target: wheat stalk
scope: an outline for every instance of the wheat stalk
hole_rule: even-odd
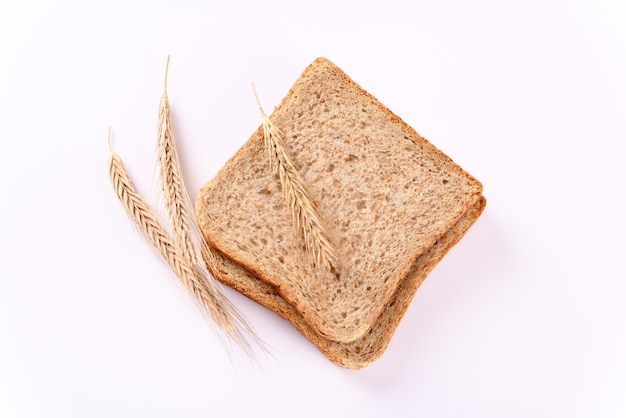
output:
[[[170,113],[170,108],[167,93],[167,78],[170,58],[168,55],[165,74],[164,90],[159,105],[158,139],[156,153],[160,171],[160,185],[171,227],[172,232],[176,247],[184,257],[193,264],[197,264],[198,260],[196,248],[190,234],[191,226],[194,222],[190,200],[184,184],[182,173],[176,147]]]
[[[119,155],[110,148],[110,128],[109,130],[109,141],[110,157],[108,161],[109,176],[116,194],[133,223],[141,235],[154,251],[179,278],[209,323],[218,325],[216,332],[224,344],[221,334],[223,329],[250,357],[254,357],[250,346],[241,329],[242,324],[246,331],[251,332],[248,326],[228,300],[207,280],[206,274],[196,265],[192,265],[177,249],[167,230],[161,225],[154,211],[150,206],[137,192],[128,173],[125,168]]]
[[[197,274],[201,276],[206,285],[206,289],[210,294],[208,300],[216,300],[221,307],[225,307],[224,313],[229,319],[229,323],[235,323],[239,326],[229,330],[231,336],[250,355],[249,345],[241,333],[233,334],[235,330],[243,329],[260,346],[264,349],[264,345],[245,320],[218,290],[207,266],[214,270],[216,262],[213,252],[207,244],[201,233],[193,215],[193,208],[190,197],[186,188],[177,151],[167,92],[167,80],[170,56],[168,56],[165,73],[163,94],[159,106],[159,118],[157,148],[157,156],[160,174],[159,179],[162,195],[168,215],[175,246],[178,253],[187,260]]]
[[[284,139],[284,134],[271,120],[264,112],[253,84],[254,94],[262,116],[262,121],[264,140],[268,152],[270,164],[273,170],[278,172],[284,196],[291,211],[293,220],[297,230],[302,232],[306,248],[313,252],[318,265],[323,265],[339,270],[340,268],[337,252],[330,240],[324,226],[315,210],[315,206],[310,198],[303,179],[288,153]]]

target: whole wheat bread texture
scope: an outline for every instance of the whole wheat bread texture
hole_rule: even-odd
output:
[[[289,319],[316,345],[354,343],[370,334],[407,280],[414,289],[446,250],[439,250],[445,234],[454,236],[447,241],[455,242],[463,235],[454,226],[473,222],[482,209],[482,185],[361,88],[329,60],[319,58],[307,68],[270,117],[283,130],[287,147],[300,172],[338,250],[342,268],[338,272],[318,266],[295,232],[290,213],[282,196],[280,182],[267,162],[261,127],[199,193],[196,202],[196,217],[207,242],[233,262],[224,271],[239,266],[247,279],[230,281],[216,273],[217,277],[259,301],[269,287],[295,314],[285,314],[276,299],[266,304]],[[428,260],[416,271],[415,266],[420,256]],[[395,315],[398,321],[405,308]]]
[[[342,343],[326,339],[316,332],[292,305],[286,302],[274,287],[260,280],[241,266],[221,254],[217,254],[216,261],[213,265],[212,273],[217,279],[288,320],[329,359],[338,365],[353,369],[363,368],[379,358],[384,352],[418,288],[429,273],[454,244],[458,242],[484,209],[487,200],[481,198],[440,240],[416,260],[406,278],[402,281],[395,294],[387,304],[374,325],[365,335],[349,343]]]

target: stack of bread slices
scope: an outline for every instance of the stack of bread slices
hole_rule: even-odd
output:
[[[339,263],[335,268],[321,265],[304,243],[294,224],[291,209],[285,201],[279,177],[268,161],[263,129],[259,128],[197,196],[195,214],[204,237],[218,255],[210,270],[216,278],[288,320],[333,362],[352,369],[364,367],[381,356],[421,282],[452,246],[458,242],[484,209],[485,203],[480,183],[363,89],[326,58],[318,58],[306,69],[269,118],[282,130],[286,147],[308,189],[309,194],[336,250]]]

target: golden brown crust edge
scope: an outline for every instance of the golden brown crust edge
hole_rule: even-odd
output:
[[[370,331],[360,338],[350,343],[341,343],[328,340],[319,335],[290,304],[285,301],[274,288],[258,279],[241,266],[222,255],[217,254],[218,266],[210,270],[214,276],[223,283],[229,286],[288,320],[329,359],[335,364],[352,369],[359,369],[368,365],[380,357],[387,347],[400,321],[417,290],[428,274],[450,249],[461,239],[485,208],[486,200],[482,195],[478,202],[445,234],[425,253],[416,260],[407,276],[402,282]]]

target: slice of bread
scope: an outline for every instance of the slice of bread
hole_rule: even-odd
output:
[[[484,209],[486,201],[482,197],[444,236],[416,260],[409,273],[400,285],[369,332],[352,342],[342,343],[326,339],[316,332],[292,305],[285,301],[274,287],[260,280],[240,265],[220,254],[216,255],[217,265],[213,266],[212,273],[218,280],[229,286],[288,320],[325,355],[333,362],[341,366],[353,369],[363,368],[379,358],[387,347],[400,321],[419,286],[429,273],[454,244],[458,242]]]
[[[196,217],[208,244],[226,256],[222,271],[213,272],[217,277],[290,320],[334,361],[348,366],[358,351],[381,355],[406,307],[389,309],[394,300],[408,296],[407,305],[419,283],[453,243],[457,241],[483,209],[482,185],[360,87],[330,61],[320,57],[307,68],[271,116],[274,123],[283,130],[288,151],[299,170],[338,251],[342,267],[340,271],[326,270],[317,265],[294,228],[290,210],[285,204],[279,179],[270,168],[261,127],[199,193],[196,202]],[[380,332],[375,344],[359,343]]]

